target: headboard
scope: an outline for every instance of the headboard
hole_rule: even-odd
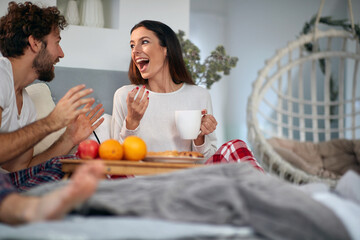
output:
[[[94,88],[94,93],[90,95],[95,98],[97,103],[102,103],[105,110],[105,113],[112,114],[113,98],[115,91],[119,88],[124,85],[130,84],[130,81],[128,79],[127,72],[121,71],[98,70],[90,69],[75,68],[61,67],[55,67],[55,76],[54,80],[48,83],[55,103],[57,103],[59,99],[61,99],[70,88],[79,84],[86,84],[86,88]]]

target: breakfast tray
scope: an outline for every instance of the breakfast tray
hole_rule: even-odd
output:
[[[148,175],[164,173],[178,170],[203,166],[203,164],[198,164],[194,162],[184,163],[155,162],[119,160],[98,160],[96,159],[92,160],[70,159],[64,159],[59,161],[61,161],[63,165],[62,167],[62,171],[65,172],[65,178],[69,177],[76,168],[82,164],[88,161],[100,161],[104,162],[105,166],[105,174],[116,175]]]

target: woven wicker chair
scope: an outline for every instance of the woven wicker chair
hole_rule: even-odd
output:
[[[315,143],[338,138],[359,139],[360,133],[360,75],[358,70],[360,58],[359,40],[354,34],[334,28],[323,32],[317,28],[323,4],[322,2],[315,25],[314,31],[310,34],[302,36],[290,43],[284,48],[276,52],[275,56],[268,60],[253,84],[253,89],[248,100],[247,111],[248,139],[256,157],[267,171],[295,183],[320,182],[325,182],[333,186],[337,180],[322,178],[309,174],[295,167],[280,157],[268,142],[267,138],[276,137],[301,141],[310,141]],[[336,100],[331,100],[330,91],[333,83],[337,86],[338,96]],[[303,47],[308,43],[312,43],[314,47],[313,52],[309,53]],[[319,65],[320,58],[324,60],[325,70],[323,75]]]

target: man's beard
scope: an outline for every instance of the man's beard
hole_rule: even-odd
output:
[[[51,56],[48,52],[45,47],[43,47],[35,58],[33,62],[33,68],[35,68],[36,72],[38,75],[38,79],[46,82],[50,82],[55,76],[53,69],[53,64],[55,63],[51,60]]]

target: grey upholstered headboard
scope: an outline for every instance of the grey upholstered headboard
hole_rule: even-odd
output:
[[[55,79],[48,84],[51,90],[55,104],[61,98],[62,98],[67,91],[72,87],[82,83],[86,84],[86,88],[93,88],[94,92],[91,96],[95,98],[97,103],[102,103],[105,110],[105,113],[112,114],[113,96],[117,89],[124,85],[130,84],[130,81],[128,79],[127,72],[121,71],[96,70],[90,69],[72,68],[64,67],[55,67]]]

